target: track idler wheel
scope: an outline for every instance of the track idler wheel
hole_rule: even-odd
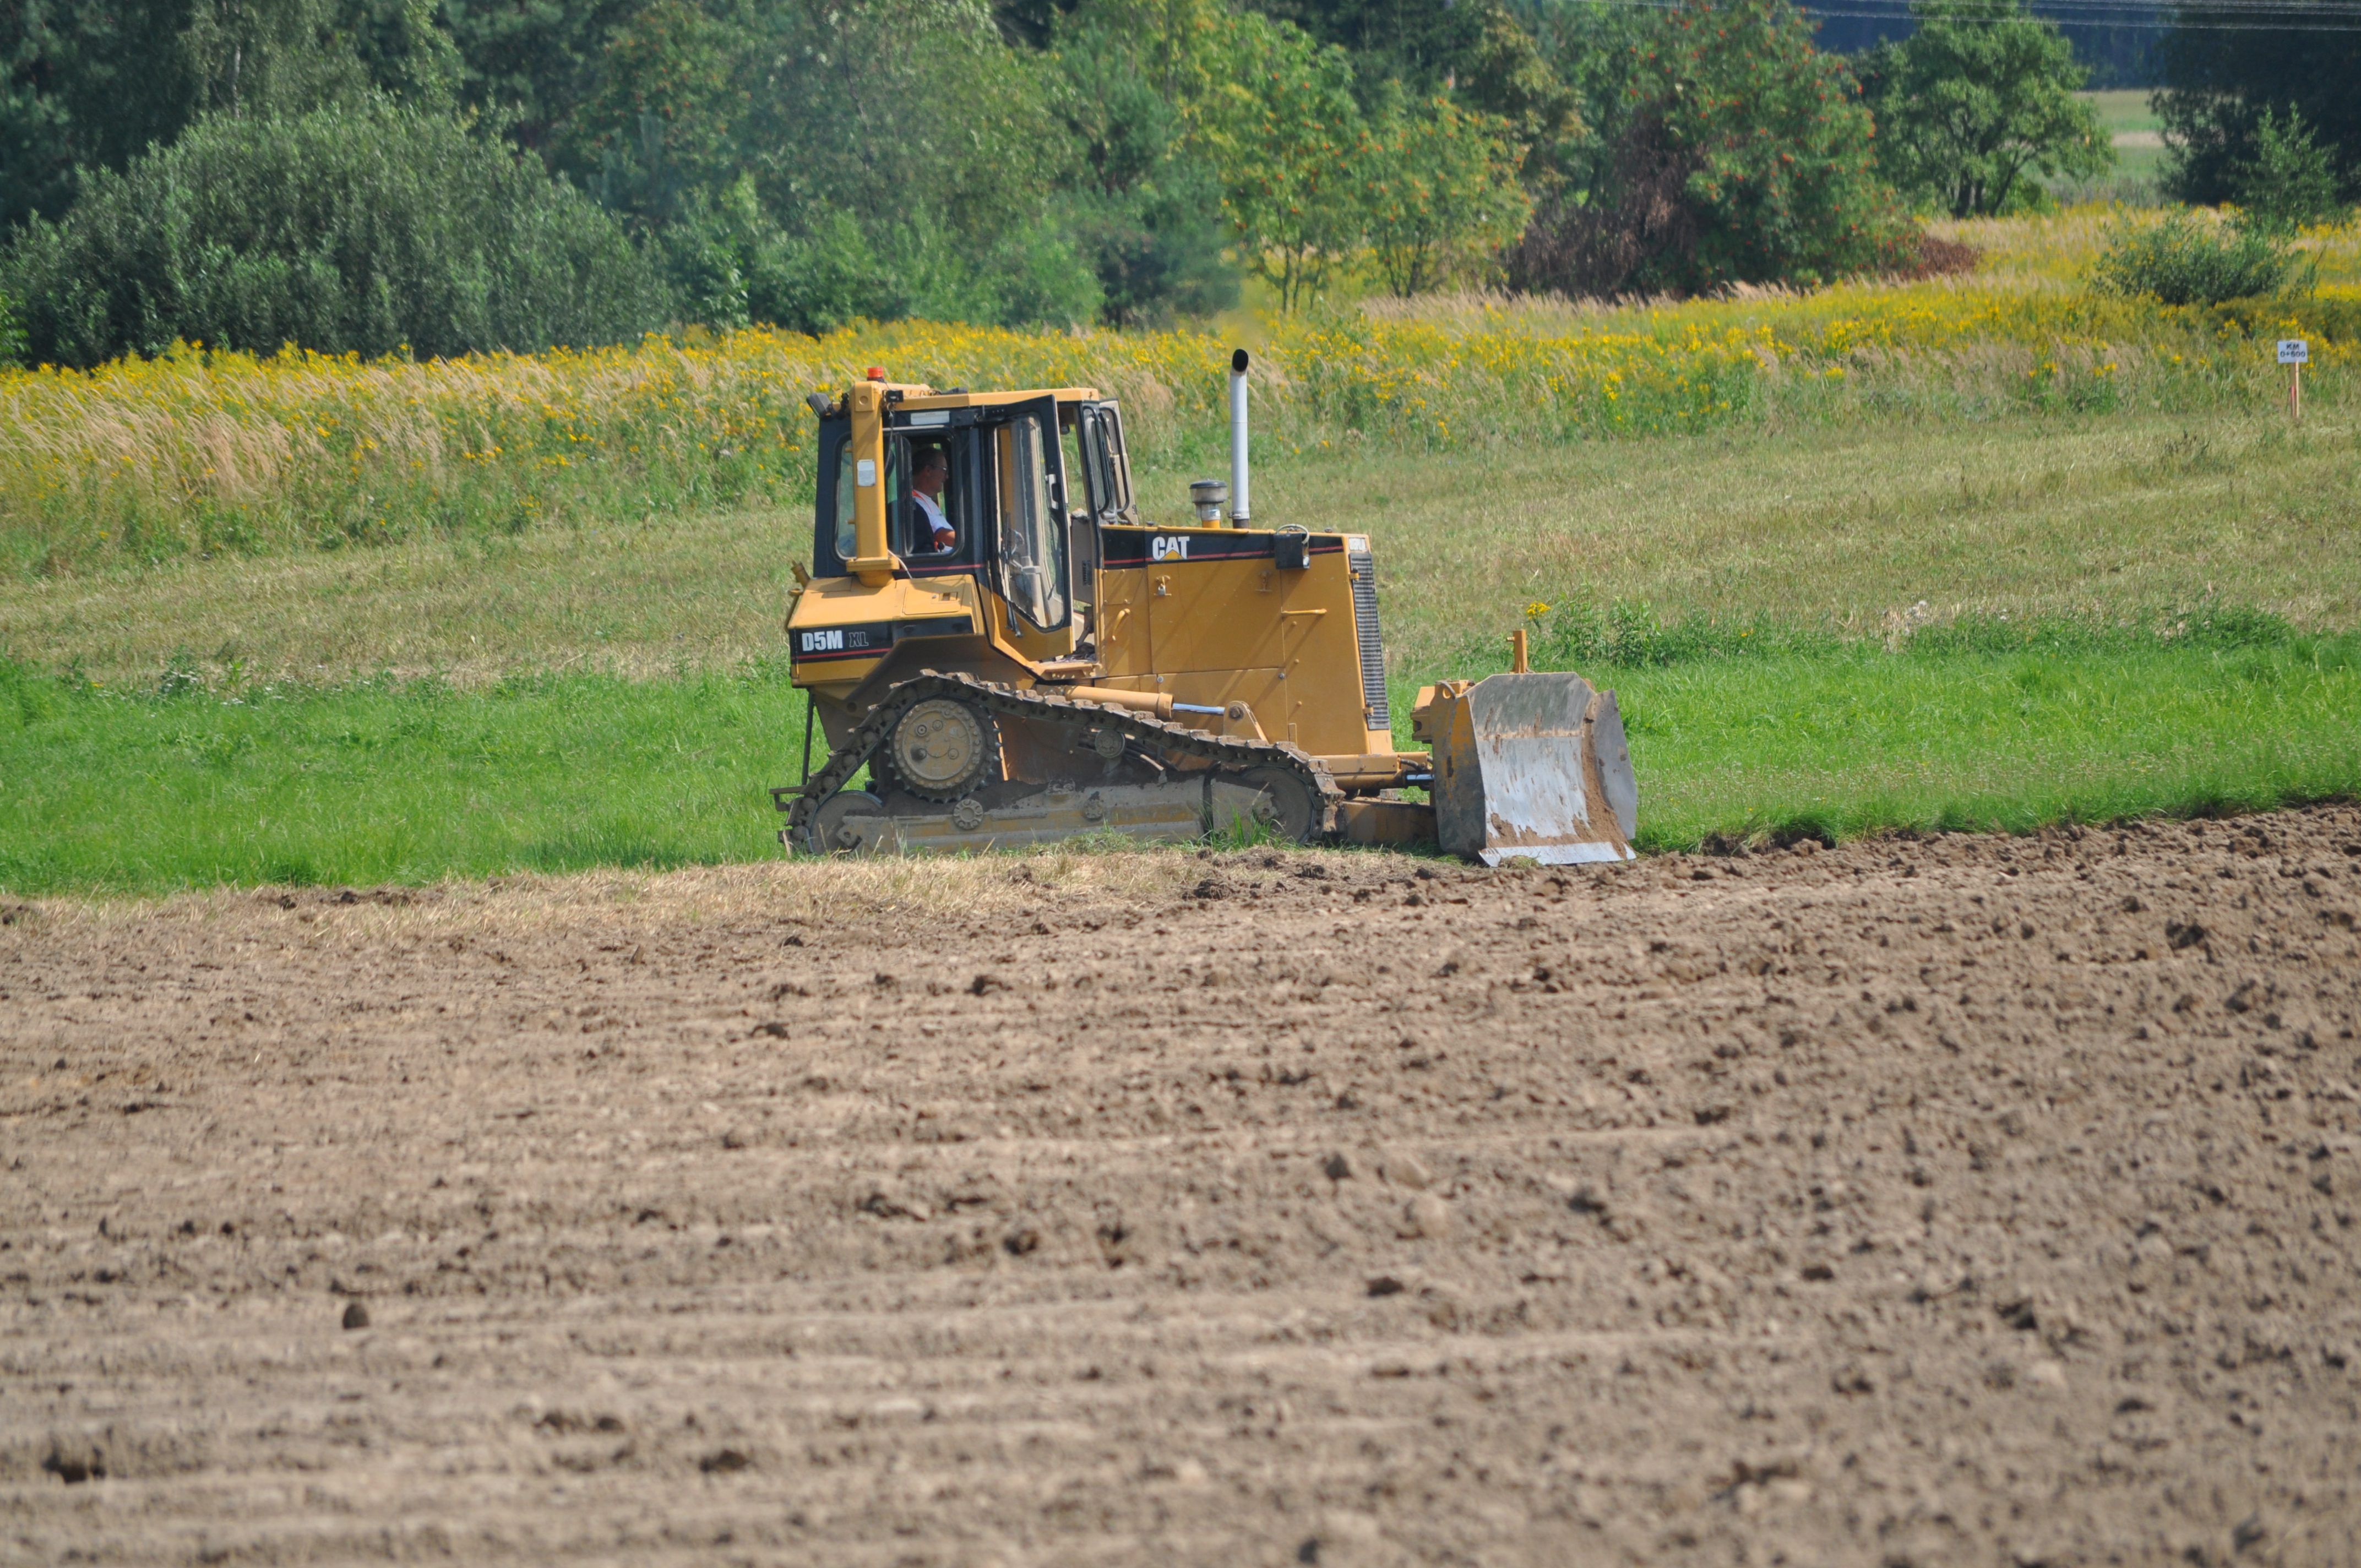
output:
[[[875,795],[861,791],[843,791],[830,797],[815,813],[807,832],[806,846],[812,853],[824,854],[858,851],[870,847],[860,832],[847,825],[848,817],[875,817],[884,816],[884,804]]]
[[[1320,818],[1319,806],[1303,779],[1284,767],[1266,766],[1248,769],[1235,776],[1237,783],[1261,792],[1253,812],[1257,824],[1273,829],[1286,841],[1301,843],[1312,840]]]
[[[874,759],[886,781],[920,798],[942,803],[956,800],[980,785],[996,781],[1001,773],[998,738],[994,719],[973,705],[954,697],[933,697],[917,703],[897,722]]]

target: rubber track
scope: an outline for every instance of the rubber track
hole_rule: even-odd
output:
[[[775,804],[789,814],[789,838],[798,843],[812,817],[878,749],[903,715],[917,703],[938,696],[969,700],[994,714],[1077,727],[1115,728],[1132,740],[1173,753],[1208,760],[1225,773],[1258,766],[1280,766],[1297,774],[1315,800],[1315,837],[1333,831],[1334,808],[1344,796],[1331,776],[1301,749],[1290,744],[1209,735],[1135,711],[985,682],[965,674],[947,674],[928,670],[897,685],[861,723],[845,747],[833,751],[824,766],[790,799],[785,787],[772,791]]]

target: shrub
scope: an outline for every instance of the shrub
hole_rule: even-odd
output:
[[[5,293],[0,293],[0,366],[17,365],[23,363],[25,349],[25,334],[13,303]]]
[[[2249,225],[2210,223],[2185,210],[2169,214],[2159,223],[2121,231],[2093,265],[2092,280],[2109,291],[2134,297],[2147,296],[2170,305],[2207,304],[2279,293],[2298,279],[2301,260],[2288,245]]]
[[[503,347],[521,351],[629,340],[664,320],[663,286],[618,226],[586,198],[500,146],[473,138],[450,118],[372,101],[358,109],[326,108],[291,118],[204,118],[174,144],[137,158],[122,173],[93,173],[79,203],[56,224],[36,221],[18,236],[0,266],[0,283],[21,301],[30,353],[40,361],[88,367],[132,350],[154,356],[181,340],[268,352],[290,342],[325,352],[442,356]]]
[[[2213,305],[2204,314],[2216,332],[2227,329],[2257,340],[2299,336],[2327,343],[2361,344],[2361,298],[2317,297],[2290,300],[2267,297],[2226,301]]]
[[[1982,263],[1984,252],[1970,243],[1938,236],[1920,228],[1901,235],[1894,244],[1883,275],[1897,280],[1916,280],[1943,276],[1972,274]]]

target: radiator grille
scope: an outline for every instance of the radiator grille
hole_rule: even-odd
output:
[[[1347,551],[1347,562],[1352,582],[1355,619],[1368,729],[1389,732],[1391,728],[1382,641],[1379,627],[1373,554],[1366,549]]]

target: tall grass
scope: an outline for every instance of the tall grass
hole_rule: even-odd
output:
[[[1209,455],[1218,433],[1227,340],[1205,332],[1037,334],[915,323],[859,325],[818,340],[761,330],[600,351],[366,362],[291,351],[267,359],[189,347],[93,371],[0,372],[0,573],[48,574],[214,553],[331,549],[423,534],[519,532],[553,520],[621,521],[714,506],[790,504],[809,493],[815,457],[805,393],[852,380],[870,366],[939,386],[1093,386],[1124,400],[1140,459],[1170,466]],[[2129,403],[2174,409],[2262,405],[2281,387],[2266,339],[2290,323],[2096,297],[2005,272],[1982,279],[1604,308],[1464,300],[1281,323],[1258,348],[1257,438],[1271,451],[1370,444],[1428,452],[1705,431],[1750,422],[2011,412],[2100,412]],[[2314,346],[2314,407],[2341,408],[2360,347],[2337,321]],[[2051,226],[2094,244],[2098,220],[2076,216]]]

